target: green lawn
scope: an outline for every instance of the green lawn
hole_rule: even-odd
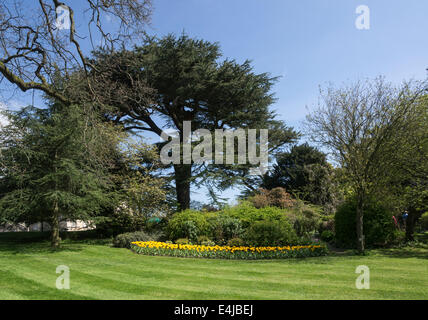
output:
[[[44,241],[35,243],[13,242],[0,235],[0,299],[224,299],[428,299],[428,248],[412,248],[372,251],[366,256],[338,255],[328,257],[269,261],[239,261],[192,259],[164,257],[153,257],[134,254],[129,250],[110,247],[107,242],[66,240],[61,251],[50,251],[48,243]],[[355,289],[355,268],[359,265],[368,265],[371,273],[371,287],[368,291]],[[58,290],[55,286],[57,275],[55,271],[58,265],[67,265],[70,269],[71,290]]]

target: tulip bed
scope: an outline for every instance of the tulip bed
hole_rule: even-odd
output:
[[[157,256],[171,256],[178,257],[201,258],[228,259],[245,259],[249,260],[262,259],[278,259],[302,257],[312,257],[326,255],[328,250],[325,246],[317,245],[286,246],[280,247],[249,247],[243,246],[239,247],[221,246],[187,245],[173,244],[162,242],[146,241],[148,242],[131,242],[131,249],[135,252],[141,254]]]

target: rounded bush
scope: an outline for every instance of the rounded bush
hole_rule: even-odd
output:
[[[289,193],[287,193],[285,189],[281,187],[277,187],[270,190],[262,189],[259,190],[259,193],[249,198],[249,201],[257,208],[271,207],[286,208],[290,208],[294,206],[295,202]]]
[[[371,200],[366,203],[364,209],[363,226],[366,246],[371,246],[382,245],[394,239],[394,230],[395,230],[391,213],[380,204]],[[341,205],[335,215],[335,238],[337,245],[347,248],[356,248],[356,217],[357,205],[355,199],[352,199]]]
[[[203,246],[215,246],[216,244],[211,240],[204,240],[206,241],[202,241],[201,244]]]
[[[209,230],[209,225],[207,221],[206,216],[204,213],[192,210],[189,209],[175,214],[173,216],[168,222],[167,228],[167,232],[169,239],[174,240],[181,238],[187,238],[191,241],[196,243],[198,236],[204,235],[208,236]]]
[[[322,241],[329,242],[333,241],[334,237],[334,233],[332,231],[328,230],[324,230],[321,234],[320,238],[321,238]]]
[[[197,241],[196,243],[200,245],[203,243],[201,242],[211,241],[211,240],[208,236],[202,235],[203,236],[199,236],[197,237]]]
[[[233,238],[231,239],[227,242],[227,244],[228,246],[233,247],[240,247],[245,245],[244,239],[243,241],[241,238]]]
[[[245,234],[244,239],[247,244],[254,246],[277,246],[294,244],[297,240],[297,236],[294,229],[288,221],[284,218],[277,220],[268,219],[260,221],[254,222],[248,229]]]
[[[189,239],[185,238],[179,238],[181,239],[177,239],[175,242],[176,244],[185,245],[190,244]]]
[[[225,243],[229,240],[233,238],[239,237],[243,234],[244,230],[242,224],[242,223],[239,219],[232,217],[226,215],[221,213],[211,213],[208,219],[208,222],[210,226],[210,235],[215,242],[220,243]]]
[[[265,220],[277,220],[281,219],[285,217],[285,210],[275,207],[266,207],[258,209],[253,206],[250,202],[243,202],[236,206],[224,209],[221,213],[227,216],[235,218],[241,221],[243,229],[246,229],[255,222]]]
[[[138,232],[133,232],[121,234],[115,237],[113,241],[113,245],[114,247],[125,248],[130,248],[132,242],[141,241],[158,241],[162,239],[163,235],[160,233],[152,233],[150,234],[143,231],[136,231]]]

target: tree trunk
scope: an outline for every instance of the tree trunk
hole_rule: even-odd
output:
[[[52,217],[51,225],[52,229],[51,240],[51,247],[55,249],[57,249],[60,245],[61,237],[60,239],[59,228],[59,209],[57,204],[55,204],[55,205]]]
[[[190,208],[190,189],[191,169],[191,165],[174,165],[177,200],[179,206],[178,210],[185,210]]]
[[[357,204],[356,221],[356,225],[357,231],[356,229],[357,239],[357,248],[360,253],[363,253],[365,249],[363,226],[363,221],[364,199],[364,195],[362,192],[358,192],[357,199]]]
[[[409,241],[414,241],[414,227],[415,223],[416,211],[412,208],[410,208],[408,212],[408,216],[406,220],[406,240]]]

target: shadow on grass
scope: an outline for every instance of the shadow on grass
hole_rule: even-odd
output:
[[[69,235],[64,234],[60,235],[65,238],[61,243],[60,248],[54,249],[51,247],[49,239],[49,233],[35,232],[31,232],[27,233],[6,233],[0,234],[0,253],[19,254],[49,254],[68,251],[69,252],[84,250],[85,245],[109,245],[112,241],[109,239],[92,239],[94,238],[86,239],[70,239]]]
[[[381,249],[377,251],[384,256],[387,256],[397,258],[413,258],[428,259],[428,246],[424,245],[426,246],[395,248],[385,249]]]
[[[5,242],[0,244],[0,253],[11,254],[15,255],[22,254],[28,255],[35,254],[51,254],[61,252],[66,252],[79,251],[83,250],[83,246],[76,243],[65,243],[61,244],[61,247],[57,249],[53,249],[48,241],[41,242],[31,243],[9,242]]]
[[[428,231],[421,233],[417,233],[414,235],[416,240],[423,243],[428,244]]]

